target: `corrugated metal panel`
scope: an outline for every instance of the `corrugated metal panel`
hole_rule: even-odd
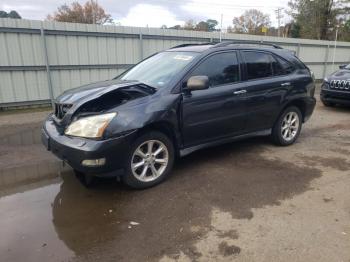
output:
[[[45,65],[45,54],[43,40],[40,34],[40,29],[44,28],[49,63],[51,67],[51,77],[54,96],[58,95],[65,90],[95,81],[110,79],[123,72],[127,66],[138,62],[142,59],[156,52],[184,43],[194,43],[215,40],[219,40],[219,33],[147,28],[104,26],[41,21],[6,19],[0,19],[0,87],[0,104],[5,103],[45,100],[49,99],[49,93],[48,80]],[[236,34],[223,34],[222,39],[227,40],[248,40],[272,42],[299,53],[300,58],[310,66],[317,78],[323,78],[324,73],[328,74],[338,68],[339,63],[350,61],[350,43],[338,42],[334,68],[332,65],[334,42],[300,39],[294,39]],[[329,45],[328,56],[327,49]]]

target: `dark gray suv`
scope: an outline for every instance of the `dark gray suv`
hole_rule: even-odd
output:
[[[350,105],[350,64],[348,65],[343,65],[338,68],[341,69],[337,71],[332,74],[324,79],[321,89],[321,100],[325,106],[334,106],[338,104],[345,105]]]
[[[84,183],[89,183],[94,175],[120,175],[124,182],[133,188],[145,188],[158,184],[169,175],[176,157],[185,155],[202,148],[258,135],[270,135],[276,144],[284,146],[293,144],[299,136],[302,124],[308,120],[314,109],[316,101],[314,97],[315,86],[311,71],[291,52],[274,45],[240,44],[233,42],[225,42],[217,44],[182,45],[156,54],[146,59],[114,79],[91,84],[67,91],[56,99],[55,110],[45,121],[42,131],[42,139],[45,146],[57,156],[71,165]]]

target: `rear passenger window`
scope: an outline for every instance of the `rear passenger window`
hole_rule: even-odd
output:
[[[243,54],[247,67],[247,71],[248,77],[249,80],[254,79],[264,78],[273,76],[272,66],[271,59],[272,59],[271,55],[267,54],[267,53],[251,51],[244,51]]]
[[[283,59],[278,57],[272,57],[273,61],[272,60],[272,65],[274,73],[274,75],[284,75],[292,73],[294,70],[294,68],[290,63]]]
[[[237,56],[235,52],[226,52],[224,53],[214,54],[208,58],[203,62],[196,68],[194,70],[191,74],[191,76],[197,76],[201,75],[208,76],[209,80],[210,86],[211,87],[232,83],[239,81],[239,66]]]

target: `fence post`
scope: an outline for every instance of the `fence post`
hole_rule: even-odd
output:
[[[141,32],[139,34],[139,41],[140,55],[141,59],[139,60],[142,61],[143,59],[143,36]]]
[[[327,69],[329,55],[329,51],[330,47],[328,44],[327,47],[324,61],[323,76],[324,79],[326,77]]]
[[[44,55],[45,61],[46,72],[47,74],[48,84],[49,94],[51,102],[52,107],[54,108],[54,97],[52,83],[50,68],[49,61],[47,46],[44,30],[42,26],[41,29],[40,29],[42,42]]]
[[[297,50],[297,57],[299,57],[300,53],[301,45],[302,44],[298,43]]]

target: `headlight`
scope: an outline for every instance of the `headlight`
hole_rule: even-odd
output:
[[[329,83],[324,81],[321,86],[321,89],[330,89],[330,87]]]
[[[329,83],[329,81],[327,77],[326,77],[322,80],[325,82]]]
[[[65,133],[66,135],[82,137],[89,138],[97,138],[102,137],[104,131],[110,122],[117,114],[118,113],[108,113],[106,114],[98,115],[94,116],[86,117],[79,119],[73,122],[66,128]]]
[[[311,78],[312,76],[313,81],[315,81],[315,76],[314,72],[310,70]]]

